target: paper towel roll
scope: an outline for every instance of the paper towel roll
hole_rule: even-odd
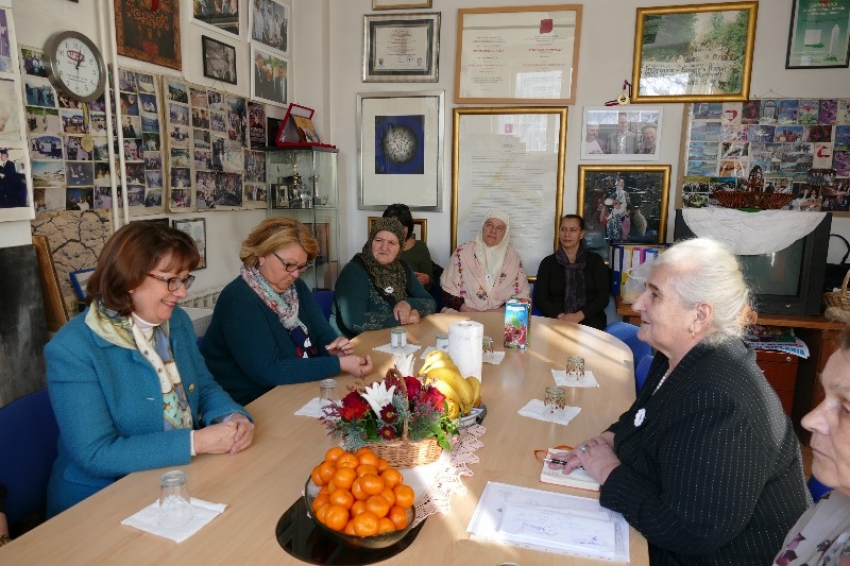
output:
[[[482,341],[484,330],[483,324],[472,321],[454,322],[449,325],[449,340],[448,353],[460,371],[462,377],[474,376],[482,381]]]

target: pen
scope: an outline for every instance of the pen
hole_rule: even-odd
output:
[[[546,463],[552,463],[560,465],[567,465],[568,462],[566,461],[555,459],[547,458],[543,460]]]

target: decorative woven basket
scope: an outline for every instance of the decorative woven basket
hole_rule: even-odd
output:
[[[824,293],[823,297],[823,301],[826,306],[825,317],[838,322],[850,323],[850,295],[847,288],[850,280],[850,271],[848,271],[843,280],[840,291],[833,291]]]
[[[757,202],[755,193],[746,191],[714,191],[712,196],[726,208],[755,208]]]
[[[375,442],[367,444],[379,457],[386,459],[392,467],[412,467],[432,463],[440,457],[442,449],[435,438],[429,438],[418,441],[409,441],[408,421],[404,420],[402,430],[401,440]],[[404,378],[395,368],[391,368],[387,374],[397,377],[406,398],[407,390]]]

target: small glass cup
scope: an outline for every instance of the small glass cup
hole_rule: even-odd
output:
[[[545,388],[544,403],[544,410],[546,414],[554,416],[559,416],[563,414],[566,403],[566,393],[564,388],[559,386],[551,386]]]
[[[392,329],[391,334],[391,347],[393,351],[403,351],[407,346],[407,330],[401,327],[397,327]]]
[[[435,347],[436,349],[448,352],[449,341],[448,334],[444,333],[440,333],[436,335],[436,340]]]
[[[483,356],[493,355],[494,351],[494,341],[492,337],[484,335],[482,339],[482,352]]]
[[[579,356],[570,356],[567,361],[566,366],[566,373],[567,377],[576,381],[577,381],[584,377],[585,371],[585,359]]]
[[[337,404],[339,403],[339,397],[337,387],[337,383],[335,379],[330,378],[320,381],[320,398],[321,406],[325,407],[326,405]]]
[[[193,513],[188,489],[186,472],[180,470],[172,470],[162,475],[160,481],[159,515],[158,522],[163,528],[178,528],[186,525],[192,519]]]

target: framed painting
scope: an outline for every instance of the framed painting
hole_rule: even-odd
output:
[[[422,0],[418,1],[406,0],[372,0],[372,10],[390,10],[413,9],[430,9],[432,6],[432,0]]]
[[[831,0],[827,3],[820,0],[794,0],[791,18],[785,69],[831,68],[847,68],[850,64],[850,0]]]
[[[114,4],[117,47],[118,54],[142,61],[178,70],[182,70],[181,55],[179,1],[162,2],[157,11],[151,11],[135,0],[114,0]]]
[[[437,82],[439,78],[440,13],[422,13],[416,14],[378,15],[370,14],[364,15],[363,30],[363,82]]]
[[[172,227],[181,231],[189,235],[195,243],[199,252],[201,260],[199,264],[194,270],[198,270],[206,268],[206,227],[204,218],[194,218],[192,219],[176,219],[172,221]]]
[[[608,258],[608,245],[612,243],[638,243],[657,244],[665,242],[671,165],[579,165],[579,177],[577,211],[585,220],[585,241],[587,248]]]
[[[224,32],[232,34],[238,37],[240,34],[240,17],[239,4],[238,0],[226,0],[222,1],[206,0],[187,0],[192,8],[193,22],[209,28],[219,32]]]
[[[558,5],[458,9],[456,70],[454,103],[574,104],[575,98],[581,28],[582,5]]]
[[[384,210],[387,205],[399,202],[406,204],[413,210],[442,211],[443,131],[443,91],[360,93],[357,98],[358,130],[359,210]]]
[[[413,219],[415,239],[427,244],[427,219]],[[382,217],[370,216],[368,219],[367,234],[367,238],[371,231],[374,223]]]
[[[636,161],[658,161],[661,141],[661,131],[663,111],[661,106],[615,106],[611,107],[584,107],[581,149],[581,160]]]
[[[710,4],[699,4],[637,9],[632,82],[633,88],[632,103],[655,102],[742,101],[748,100],[758,6],[758,1]]]
[[[202,36],[203,70],[203,76],[225,82],[233,85],[237,84],[236,53],[235,47],[207,36]]]
[[[536,274],[541,260],[555,250],[563,201],[563,188],[568,108],[564,107],[528,106],[510,107],[455,108],[453,124],[452,211],[451,249],[475,237],[490,210],[497,209],[509,213],[512,226],[523,228],[512,230],[511,244],[521,256],[527,273]]]

